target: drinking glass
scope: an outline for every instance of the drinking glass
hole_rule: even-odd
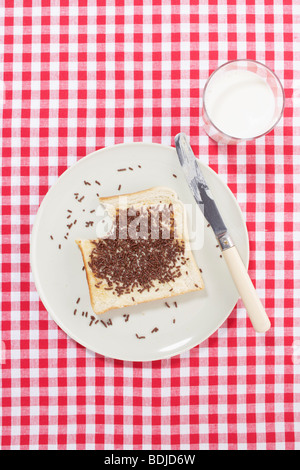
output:
[[[276,126],[283,114],[285,99],[283,87],[278,77],[270,68],[263,64],[254,60],[246,59],[240,59],[227,62],[215,70],[210,76],[205,85],[203,93],[203,101],[202,116],[204,128],[209,137],[221,144],[236,144],[244,141],[256,139],[265,135],[271,131]],[[231,135],[223,130],[219,123],[219,127],[215,124],[207,109],[207,95],[214,92],[214,87],[218,80],[224,78],[226,73],[230,71],[246,71],[254,73],[268,85],[272,92],[274,100],[274,112],[270,122],[266,123],[267,127],[264,132],[254,135],[245,137],[236,135]],[[228,113],[231,113],[229,108]]]

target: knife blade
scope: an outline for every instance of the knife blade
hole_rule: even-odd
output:
[[[197,203],[204,215],[204,216],[211,226],[219,242],[222,249],[230,248],[233,244],[225,224],[222,218],[215,202],[212,194],[208,186],[189,143],[187,136],[183,133],[179,133],[175,138],[176,151],[188,184]]]
[[[184,133],[180,133],[175,136],[175,144],[178,157],[188,184],[192,193],[204,216],[211,226],[219,243],[230,273],[244,304],[253,327],[258,333],[264,333],[269,330],[271,323],[260,300],[249,276],[246,268],[230,236],[201,170],[189,143],[187,137]]]

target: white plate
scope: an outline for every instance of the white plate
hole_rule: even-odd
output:
[[[238,294],[216,242],[212,229],[208,227],[190,192],[179,163],[175,149],[157,144],[135,143],[118,145],[97,151],[83,158],[64,173],[52,187],[43,200],[34,223],[31,240],[31,266],[37,290],[44,305],[53,319],[71,338],[92,351],[113,358],[134,361],[156,360],[176,355],[199,344],[217,330],[230,314],[238,299]],[[100,221],[93,211],[98,205],[98,195],[103,196],[139,191],[157,185],[172,187],[184,203],[191,204],[200,212],[204,240],[202,249],[194,250],[196,260],[203,273],[205,290],[168,299],[169,308],[160,300],[122,309],[109,311],[93,320],[94,315],[90,303],[89,294],[80,251],[73,241],[77,238],[96,238],[95,226]],[[235,198],[223,181],[207,166],[199,162],[219,208],[246,266],[249,259],[249,247],[247,231],[240,209]],[[94,221],[94,226],[85,227],[88,221]],[[128,168],[120,173],[119,168]],[[127,322],[124,315],[130,314]],[[187,220],[191,231],[191,220]],[[72,227],[68,230],[67,225],[72,223]],[[100,187],[94,180],[101,182]],[[118,193],[119,183],[122,187]],[[68,233],[67,239],[63,238]]]

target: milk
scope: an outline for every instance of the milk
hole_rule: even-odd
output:
[[[213,75],[208,83],[205,94],[205,105],[208,116],[213,124],[224,133],[232,137],[244,139],[255,137],[265,133],[275,124],[276,119],[275,106],[276,106],[274,94],[269,84],[261,77],[255,73],[247,70],[238,69],[219,72]]]

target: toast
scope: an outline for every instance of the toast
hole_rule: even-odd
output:
[[[140,192],[103,198],[99,198],[99,202],[103,205],[113,222],[111,232],[104,238],[98,238],[94,240],[75,240],[81,251],[85,269],[92,307],[95,314],[102,314],[108,310],[121,308],[159,299],[163,299],[203,289],[204,285],[200,271],[196,263],[190,247],[185,219],[184,205],[178,200],[176,192],[166,187],[155,187]]]

